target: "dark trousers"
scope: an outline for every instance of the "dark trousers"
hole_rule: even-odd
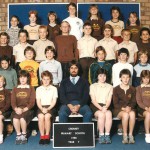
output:
[[[82,57],[84,58],[80,58],[79,60],[81,67],[82,71],[80,72],[82,72],[82,76],[83,78],[88,80],[88,74],[90,65],[94,62],[95,59],[91,57]]]
[[[65,63],[61,63],[63,74],[63,79],[64,79],[70,76],[69,69],[69,62]]]
[[[68,122],[68,117],[71,113],[71,112],[68,106],[66,105],[62,105],[59,111],[59,121],[60,123],[64,123]],[[79,110],[79,112],[82,116],[83,114],[83,122],[91,122],[92,118],[92,112],[89,106],[87,105],[83,105],[85,106],[81,106]],[[76,105],[80,103],[77,101],[73,101],[69,104]]]

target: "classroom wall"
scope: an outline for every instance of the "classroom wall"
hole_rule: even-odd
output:
[[[87,2],[130,2],[128,3],[133,2],[137,2],[139,3],[140,1],[141,7],[141,25],[144,26],[149,27],[150,29],[150,0],[0,0],[1,1],[0,6],[0,32],[5,31],[7,28],[7,4],[10,3],[37,3],[35,2],[40,3],[60,3],[64,2],[65,3],[73,1],[71,2],[77,2],[81,3],[85,2],[89,3]]]

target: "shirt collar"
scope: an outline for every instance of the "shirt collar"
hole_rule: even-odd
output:
[[[74,79],[77,80],[79,79],[79,76],[74,77],[70,76],[70,80],[72,81],[72,78],[76,78]]]
[[[146,84],[141,84],[141,88],[146,87],[150,87],[150,84],[144,85]]]
[[[13,26],[9,27],[13,29],[18,29],[18,25],[17,27],[11,27]]]
[[[147,63],[143,65],[144,64],[139,63],[139,66],[146,67],[148,64]]]
[[[126,42],[124,41],[121,43],[119,44],[124,45],[128,45],[131,44],[131,41],[129,40],[128,44],[124,43]]]
[[[105,38],[105,37],[101,40],[106,41],[111,41],[114,40],[110,37],[111,38]]]
[[[105,86],[106,88],[106,83],[98,83],[99,86],[104,88]]]
[[[92,36],[86,37],[84,35],[83,40],[91,40],[92,38]]]
[[[18,85],[17,88],[30,88],[30,86],[28,85]]]
[[[55,61],[55,59],[50,60],[46,59],[46,63],[54,63]]]
[[[41,87],[45,90],[50,90],[51,89],[51,85],[50,85],[46,87],[44,86]]]

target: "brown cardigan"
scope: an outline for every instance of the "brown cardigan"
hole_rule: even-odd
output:
[[[138,86],[136,89],[136,99],[139,107],[145,110],[145,107],[150,107],[150,87],[142,87],[141,89],[141,86]]]
[[[15,87],[12,92],[11,99],[11,103],[13,110],[17,107],[23,108],[28,107],[28,109],[32,109],[35,104],[35,96],[36,98],[35,93],[35,91],[33,87],[27,88],[19,88]]]
[[[10,101],[11,95],[9,90],[5,89],[4,88],[1,92],[0,90],[0,111],[2,112],[6,112],[10,107]]]
[[[114,109],[121,110],[122,107],[126,107],[127,106],[131,107],[131,109],[134,109],[136,105],[136,101],[135,97],[136,91],[134,87],[130,86],[128,90],[127,90],[125,95],[125,91],[119,87],[121,86],[119,85],[113,89],[113,99]]]

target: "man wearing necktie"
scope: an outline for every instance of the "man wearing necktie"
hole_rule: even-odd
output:
[[[78,75],[79,71],[79,65],[74,59],[69,65],[69,67],[70,77],[66,78],[67,79],[62,80],[59,91],[61,107],[59,111],[59,122],[63,123],[68,122],[68,116],[71,114],[76,114],[81,113],[79,114],[83,115],[83,122],[90,122],[92,118],[92,114],[91,110],[87,104],[89,99],[89,85],[87,81]]]

